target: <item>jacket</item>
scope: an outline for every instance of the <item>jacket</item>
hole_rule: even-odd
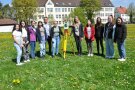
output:
[[[113,39],[114,28],[113,30],[114,24],[113,23],[109,23],[109,22],[105,24],[104,33],[104,38],[108,37],[106,38],[110,39]],[[108,31],[108,35],[107,33]]]
[[[126,40],[127,34],[127,28],[125,24],[121,24],[123,25],[116,25],[114,37],[114,41],[117,42],[115,41],[120,40],[122,42],[124,42],[125,38]]]
[[[95,37],[94,38],[95,32],[94,26],[91,26],[91,36],[90,37],[91,41],[94,41]],[[84,34],[86,39],[88,39],[87,26],[84,28]]]
[[[83,26],[81,23],[79,26],[79,37],[83,38],[84,37]],[[73,32],[74,38],[76,36],[75,31],[75,27],[74,26],[72,27],[71,36]]]
[[[40,44],[41,42],[42,37],[41,39],[41,33],[38,27],[36,30],[37,41],[38,40]],[[44,28],[45,40],[47,40],[47,36],[45,28],[43,27]]]
[[[54,25],[51,29],[50,34],[50,35],[53,39],[54,35],[54,30],[55,26]],[[64,35],[62,31],[60,26],[58,26],[59,28],[59,38],[60,36],[60,35]]]
[[[99,25],[96,24],[95,27],[95,38],[103,38],[104,28],[103,24]]]

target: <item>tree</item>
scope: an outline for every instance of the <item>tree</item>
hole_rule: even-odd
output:
[[[3,6],[1,2],[0,3],[0,18],[2,18],[2,6]]]
[[[99,11],[101,8],[101,0],[81,0],[80,3],[80,7],[83,8],[84,11],[87,18],[91,20],[93,22],[94,22],[94,18],[95,14],[94,12]]]
[[[128,7],[128,14],[130,17],[130,22],[133,23],[133,19],[135,16],[135,7],[134,3],[130,3]]]
[[[18,21],[23,20],[27,22],[31,21],[29,20],[33,18],[33,14],[35,13],[37,5],[37,0],[13,0],[12,3],[13,7],[15,10],[16,15],[15,13],[16,18]]]
[[[70,19],[72,16],[72,18],[76,16],[78,16],[78,17],[84,26],[85,24],[86,26],[87,20],[87,19],[85,15],[84,10],[80,7],[75,8],[70,14],[69,17]],[[73,23],[73,18],[72,21]]]
[[[9,6],[9,4],[7,4],[3,6],[1,2],[0,3],[0,18],[12,18],[13,20],[13,12],[14,12],[12,7]]]

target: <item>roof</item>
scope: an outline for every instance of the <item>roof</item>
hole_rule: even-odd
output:
[[[81,0],[51,0],[54,4],[55,7],[75,7],[79,6]],[[111,1],[109,0],[101,0],[101,6],[104,7],[114,7]],[[40,7],[44,7],[48,0],[37,0],[39,8]]]
[[[127,13],[127,9],[125,7],[119,6],[121,7],[116,7],[116,12],[120,13],[121,14],[126,14]]]
[[[10,19],[9,19],[0,19],[0,25],[10,25],[18,23],[14,20]]]
[[[114,6],[110,0],[101,0],[101,6],[104,7],[114,7]]]

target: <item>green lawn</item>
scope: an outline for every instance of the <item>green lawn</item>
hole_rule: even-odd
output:
[[[16,53],[15,49],[13,45],[13,41],[11,35],[11,33],[0,33],[0,90],[135,90],[135,37],[135,25],[128,25],[128,36],[126,42],[127,61],[123,62],[121,62],[117,61],[118,55],[116,44],[115,45],[115,58],[117,59],[112,59],[110,60],[100,56],[94,55],[94,57],[88,57],[87,54],[86,45],[84,39],[83,42],[83,56],[80,57],[76,55],[71,54],[71,53],[67,53],[65,61],[62,57],[55,56],[57,57],[53,58],[52,58],[48,55],[47,54],[44,61],[37,57],[35,60],[31,60],[31,62],[27,63],[22,66],[16,66],[14,60],[16,57]],[[96,53],[96,45],[94,41],[94,53]],[[71,51],[70,47],[71,47],[69,43],[68,46],[68,51],[70,52]],[[37,42],[37,50],[35,51],[39,51],[39,46]],[[17,84],[14,80],[18,80],[21,82]]]

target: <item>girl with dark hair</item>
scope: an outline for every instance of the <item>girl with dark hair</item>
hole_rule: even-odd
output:
[[[15,65],[21,65],[24,64],[20,62],[22,54],[23,42],[22,37],[22,33],[19,27],[19,24],[16,24],[13,29],[12,34],[14,41],[14,45],[17,51],[17,64]]]
[[[84,30],[85,39],[87,44],[88,54],[88,56],[93,56],[93,45],[92,44],[94,40],[95,30],[93,25],[92,25],[90,20],[88,20],[87,24]]]
[[[28,32],[30,44],[30,50],[31,58],[34,59],[35,58],[35,54],[36,40],[36,27],[35,26],[36,22],[35,21],[31,21],[31,26],[28,27]]]
[[[29,42],[28,33],[25,21],[21,21],[20,24],[20,28],[22,32],[23,44],[24,48],[23,46],[23,52],[24,62],[29,62],[30,60],[29,59],[29,55],[28,48]]]
[[[95,35],[97,47],[97,52],[99,56],[100,52],[100,45],[101,47],[102,55],[104,55],[104,49],[103,42],[103,38],[104,26],[103,25],[100,17],[98,17],[96,21],[95,28]]]
[[[40,20],[38,23],[38,26],[36,30],[37,38],[39,42],[40,46],[40,57],[43,58],[44,58],[45,54],[46,54],[45,47],[45,43],[47,39],[47,36],[45,28],[44,29],[43,24]]]
[[[78,17],[76,16],[74,19],[74,24],[71,32],[71,36],[73,32],[74,36],[77,48],[78,52],[78,55],[81,56],[82,54],[82,47],[81,42],[83,39],[84,34],[83,30],[83,26]]]
[[[120,58],[117,60],[121,61],[125,61],[126,59],[126,55],[125,44],[125,40],[127,36],[127,28],[125,24],[123,22],[122,18],[118,17],[116,20],[116,26],[114,40],[117,44],[118,49]]]
[[[108,22],[105,24],[104,35],[106,47],[106,58],[111,58],[109,59],[114,58],[114,42],[113,44],[114,38],[114,31],[115,33],[114,26],[115,28],[113,21],[113,16],[111,15],[109,16],[108,17]]]

